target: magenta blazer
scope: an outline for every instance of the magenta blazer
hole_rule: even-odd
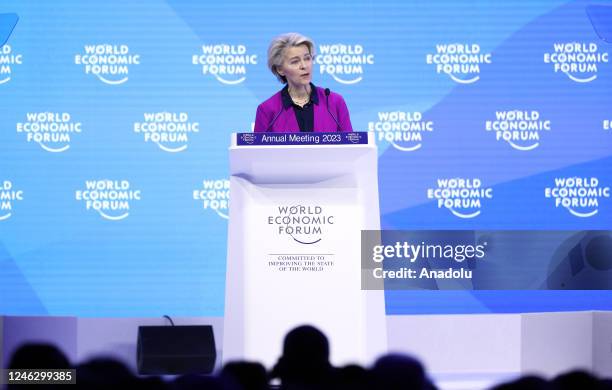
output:
[[[280,91],[259,105],[257,109],[254,130],[256,132],[300,132],[299,126],[292,106],[285,107],[282,102],[281,91]],[[329,96],[329,110],[336,118],[340,125],[340,129],[327,108],[327,99],[324,88],[315,87],[318,98],[318,103],[313,103],[314,117],[314,125],[313,130],[316,132],[334,132],[338,131],[351,132],[352,128],[348,110],[345,102],[341,95],[331,92]]]

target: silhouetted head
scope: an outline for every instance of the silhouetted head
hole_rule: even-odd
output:
[[[24,368],[44,368],[55,369],[70,368],[70,364],[63,352],[53,345],[42,343],[38,344],[34,343],[28,343],[22,345],[14,352],[9,364],[9,368],[15,369]]]
[[[8,368],[13,369],[39,368],[56,369],[70,369],[70,362],[63,352],[53,345],[44,343],[27,343],[20,346],[13,354],[9,362]],[[19,389],[25,389],[33,387],[41,387],[36,385],[7,385],[6,390]],[[44,388],[51,390],[58,388],[64,388],[67,386],[59,385],[45,385]]]
[[[266,369],[262,364],[251,362],[230,362],[224,366],[221,375],[221,379],[230,380],[239,385],[242,390],[264,390],[268,388],[268,381]]]
[[[429,383],[426,377],[424,368],[420,362],[414,358],[406,355],[396,354],[389,354],[378,359],[371,370],[371,375],[374,387],[387,390],[402,389],[423,389],[428,388]]]
[[[121,362],[113,358],[105,357],[97,357],[77,366],[77,382],[82,388],[101,389],[107,389],[114,386],[121,386],[136,387],[138,381],[127,366]]]
[[[329,361],[329,344],[326,336],[319,330],[313,326],[305,325],[291,330],[285,337],[283,348],[283,354],[273,369],[272,376],[280,378],[283,384],[292,383],[302,383],[306,384],[321,383],[327,380],[329,376],[331,368]]]
[[[188,374],[179,377],[174,380],[172,384],[172,390],[177,390],[243,390],[239,387],[231,385],[233,384],[224,383],[222,379],[216,377],[192,374]]]
[[[370,381],[369,372],[364,368],[356,364],[352,364],[336,369],[333,376],[332,385],[330,388],[342,390],[365,390],[370,389]]]
[[[585,389],[595,390],[604,389],[604,383],[600,381],[597,377],[583,370],[576,370],[558,376],[551,381],[556,385],[556,389],[562,390]]]

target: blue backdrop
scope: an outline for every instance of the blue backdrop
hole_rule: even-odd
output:
[[[0,13],[16,13],[20,20],[0,54],[0,314],[107,316],[223,316],[228,199],[228,145],[231,132],[251,130],[257,105],[281,87],[266,67],[266,48],[272,36],[296,30],[315,39],[317,50],[314,83],[344,95],[356,130],[375,131],[379,142],[381,227],[391,229],[612,229],[612,130],[612,66],[607,55],[612,46],[599,38],[589,17],[586,1],[358,1],[337,3],[313,0],[305,7],[280,2],[158,0],[85,2],[79,1],[29,2],[6,0],[0,5]],[[387,314],[430,313],[464,313],[612,309],[610,291],[395,291],[387,293]]]

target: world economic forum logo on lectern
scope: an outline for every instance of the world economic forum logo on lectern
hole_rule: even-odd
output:
[[[361,133],[355,132],[350,132],[352,133],[347,133],[346,137],[348,141],[354,144],[358,144],[361,140],[363,136]]]
[[[326,214],[322,206],[314,205],[280,205],[275,208],[275,212],[267,217],[267,224],[275,227],[278,235],[291,237],[296,242],[300,244],[307,245],[315,244],[321,241],[324,234],[324,230],[330,225],[335,224],[335,216]]]
[[[241,140],[245,143],[251,145],[255,142],[255,138],[256,138],[254,133],[241,133],[240,136]]]

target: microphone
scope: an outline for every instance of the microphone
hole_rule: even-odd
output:
[[[272,126],[275,122],[282,112],[284,108],[284,107],[281,106],[281,108],[278,113],[277,113],[269,124],[266,129],[266,132],[268,132],[270,131]]]
[[[327,109],[327,110],[336,123],[337,125],[337,131],[342,131],[340,124],[336,117],[334,116],[329,107],[329,96],[331,92],[329,88],[325,88],[324,92],[326,97]]]

